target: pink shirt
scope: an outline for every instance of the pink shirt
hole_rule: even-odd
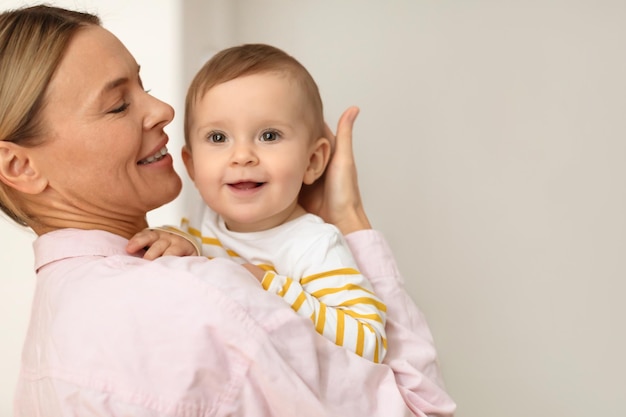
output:
[[[360,267],[388,307],[387,333],[389,350],[383,364],[374,364],[316,334],[311,321],[296,314],[278,296],[265,292],[257,281],[243,268],[226,259],[207,260],[201,257],[163,257],[151,262],[125,254],[126,239],[106,232],[65,229],[43,235],[34,242],[37,284],[30,325],[26,339],[14,407],[16,417],[99,416],[166,417],[229,416],[367,416],[452,415],[455,406],[443,388],[436,361],[436,354],[426,322],[404,290],[391,251],[379,232],[360,231],[347,237]]]

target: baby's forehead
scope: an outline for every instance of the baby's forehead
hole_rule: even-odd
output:
[[[316,85],[307,82],[307,78],[296,70],[288,68],[276,68],[246,71],[235,74],[215,74],[214,78],[208,72],[204,83],[197,86],[194,102],[188,110],[199,111],[198,106],[203,107],[202,103],[209,103],[219,96],[221,100],[227,100],[235,91],[244,101],[248,91],[264,86],[264,92],[268,97],[268,107],[274,102],[286,100],[297,107],[306,124],[315,132],[323,131],[324,125],[321,101]],[[277,97],[273,98],[271,92],[273,88],[281,92]],[[234,90],[229,86],[236,86]]]
[[[251,71],[242,73],[232,77],[225,78],[221,80],[217,80],[213,83],[213,87],[232,81],[243,79],[250,79],[254,82],[259,82],[261,83],[270,80],[273,82],[285,83],[294,89],[294,93],[304,89],[304,83],[302,83],[298,76],[291,71],[286,70],[272,69],[273,70]]]
[[[308,111],[315,112],[317,105],[316,96],[310,90],[305,82],[287,71],[281,71],[275,70],[240,74],[234,77],[208,81],[197,93],[195,103],[197,104],[211,98],[220,97],[223,101],[234,96],[243,98],[255,96],[254,92],[262,92],[261,94],[268,97],[268,106],[277,100],[281,102],[285,100],[295,105],[306,107]]]

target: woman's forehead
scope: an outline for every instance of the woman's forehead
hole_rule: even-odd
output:
[[[86,95],[91,96],[100,95],[113,87],[125,78],[136,77],[138,70],[138,65],[132,56],[120,41],[109,31],[99,26],[91,25],[78,31],[70,42],[62,59],[51,81],[49,91],[55,91],[62,95],[81,96]]]

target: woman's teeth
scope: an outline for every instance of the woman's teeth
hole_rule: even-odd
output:
[[[160,160],[168,153],[167,147],[163,147],[157,152],[153,155],[139,161],[138,164],[141,165],[149,164]]]

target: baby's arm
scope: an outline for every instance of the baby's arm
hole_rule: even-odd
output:
[[[322,242],[318,241],[311,245],[311,249],[302,260],[308,263],[304,276],[300,281],[267,271],[261,283],[265,289],[282,297],[298,314],[311,318],[317,331],[333,342],[377,363],[381,362],[385,355],[387,347],[385,330],[386,306],[373,292],[367,279],[357,271],[354,259],[340,236],[336,236],[328,241]]]
[[[159,227],[145,229],[133,236],[129,241],[126,248],[128,253],[135,253],[142,249],[147,248],[146,252],[142,258],[152,260],[162,256],[193,256],[201,254],[201,249],[199,244],[194,237],[172,226],[163,226]]]

